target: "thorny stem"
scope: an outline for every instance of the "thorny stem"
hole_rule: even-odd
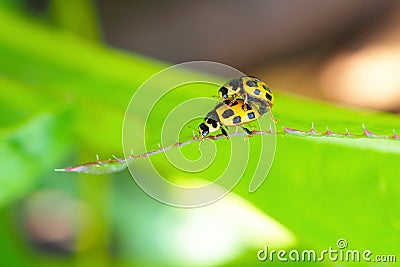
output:
[[[217,140],[227,138],[222,133],[215,136],[209,136],[203,139],[194,134],[192,139],[182,142],[178,142],[166,147],[160,147],[156,150],[137,155],[132,154],[126,158],[119,158],[113,155],[111,159],[101,161],[97,155],[95,160],[97,161],[85,163],[72,167],[57,169],[54,171],[65,172],[89,173],[92,174],[102,174],[120,171],[126,168],[128,163],[137,159],[144,158],[167,151],[173,148],[185,146],[195,142],[202,141],[206,139]],[[355,138],[363,138],[386,139],[400,140],[399,136],[394,129],[393,131],[393,136],[384,135],[380,135],[373,133],[366,128],[364,124],[362,126],[363,130],[363,134],[351,134],[347,128],[345,133],[335,133],[329,130],[329,128],[324,132],[319,132],[315,131],[314,124],[313,122],[310,131],[304,131],[290,128],[283,126],[283,131],[273,131],[272,127],[267,131],[261,131],[253,130],[252,135],[295,135],[315,137],[332,137]],[[230,133],[229,137],[243,136],[247,136],[246,132],[241,132],[237,131]]]

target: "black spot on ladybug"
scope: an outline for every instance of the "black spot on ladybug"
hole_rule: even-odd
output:
[[[250,119],[254,119],[255,117],[255,116],[254,112],[251,112],[247,114],[248,118]]]
[[[237,91],[239,89],[240,85],[240,81],[238,79],[234,79],[235,80],[231,80],[229,83],[229,84],[232,88],[233,91]]]
[[[234,101],[234,102],[230,104],[230,106],[234,106],[238,105],[238,101]]]
[[[257,95],[261,94],[260,93],[260,90],[258,88],[254,90],[254,94]]]
[[[233,123],[237,124],[241,122],[241,117],[239,116],[237,116],[233,118]]]
[[[269,92],[271,92],[270,88],[268,88],[268,85],[267,87],[264,83],[263,86],[263,88]]]
[[[210,118],[207,118],[206,121],[206,123],[212,125],[213,128],[217,128],[218,124],[217,121]]]
[[[250,78],[251,78],[257,82],[260,82],[260,79],[256,78],[258,77],[251,76],[247,76]]]
[[[268,93],[266,93],[266,97],[270,102],[272,100],[272,96]]]
[[[226,110],[222,113],[222,117],[226,119],[227,118],[231,117],[234,113],[233,110],[229,109],[227,110]]]
[[[252,81],[247,81],[246,84],[247,86],[252,87],[256,87],[257,86],[256,83],[255,83]]]
[[[213,128],[217,128],[218,126],[218,125],[217,121],[216,121],[212,119],[208,119],[209,123],[211,124]]]

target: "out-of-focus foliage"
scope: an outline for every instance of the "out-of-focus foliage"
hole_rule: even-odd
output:
[[[235,196],[217,211],[180,210],[158,203],[139,190],[126,171],[110,176],[96,176],[53,173],[56,167],[92,160],[95,154],[105,157],[121,152],[121,129],[124,112],[134,91],[146,79],[164,67],[163,63],[114,50],[99,44],[83,40],[70,32],[51,27],[15,12],[10,8],[0,8],[0,62],[1,156],[0,197],[1,235],[0,248],[10,254],[0,259],[0,265],[9,266],[17,264],[68,265],[76,258],[79,265],[120,265],[138,264],[142,265],[192,263],[197,258],[188,252],[200,253],[203,263],[256,265],[256,253],[263,245],[275,244],[279,247],[322,250],[335,246],[337,238],[346,238],[351,249],[369,249],[378,254],[398,254],[400,230],[400,205],[397,200],[400,190],[398,179],[400,154],[383,149],[373,149],[373,140],[359,139],[353,143],[319,142],[317,138],[278,137],[275,161],[267,180],[257,192],[249,194],[247,189],[253,164],[248,165],[244,178],[234,190]],[[327,125],[332,131],[343,132],[347,128],[352,132],[362,133],[362,123],[376,133],[389,134],[400,125],[398,116],[339,108],[323,103],[288,96],[277,93],[274,111],[277,118],[284,125],[305,130],[314,122],[317,130],[324,131]],[[62,257],[49,257],[49,250],[37,250],[36,243],[48,245],[59,239],[44,239],[37,227],[33,227],[25,203],[32,199],[30,192],[40,192],[49,189],[68,193],[77,212],[77,223],[69,227],[72,241],[61,248]],[[293,234],[296,242],[284,235],[288,241],[279,244],[254,222],[283,226]],[[157,158],[169,178],[184,179],[188,176],[165,164],[162,156]],[[257,230],[267,239],[255,243]],[[198,153],[196,145],[189,148],[187,154]],[[238,208],[234,212],[223,213],[228,207]],[[259,141],[255,136],[250,142],[256,147]],[[318,266],[332,266],[331,262],[321,262]],[[267,216],[274,218],[277,222],[270,222]],[[221,231],[209,233],[213,228]],[[44,207],[43,214],[50,216]]]
[[[0,176],[1,187],[0,196],[0,206],[15,199],[16,197],[27,193],[27,189],[32,187],[42,172],[49,169],[65,155],[67,139],[66,141],[67,132],[62,125],[67,123],[68,119],[44,113],[33,118],[16,129],[3,132],[4,136],[1,143],[0,150],[0,159],[2,166]]]

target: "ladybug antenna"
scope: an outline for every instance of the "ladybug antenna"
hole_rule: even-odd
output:
[[[188,125],[188,128],[192,129],[193,136],[195,136],[195,132],[198,132],[196,133],[200,134],[200,130],[199,129],[192,126],[193,125]]]
[[[272,109],[269,109],[269,114],[271,119],[274,123],[278,123],[278,122],[274,117],[272,111]]]

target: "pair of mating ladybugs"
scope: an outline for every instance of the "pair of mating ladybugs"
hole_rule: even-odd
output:
[[[201,138],[205,137],[209,134],[217,131],[221,129],[222,134],[228,137],[228,133],[225,127],[232,126],[240,126],[248,135],[252,135],[252,132],[242,125],[256,120],[269,111],[273,105],[274,97],[269,87],[263,82],[257,78],[252,76],[243,76],[238,79],[234,79],[228,82],[219,89],[219,96],[223,102],[218,103],[212,111],[207,114],[203,122],[198,127]],[[270,113],[272,119],[275,121],[272,116],[272,113]]]

